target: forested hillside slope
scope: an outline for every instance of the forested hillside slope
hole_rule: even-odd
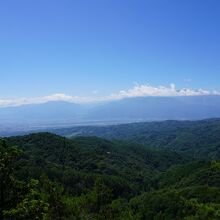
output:
[[[130,219],[134,220],[149,219],[168,219],[211,219],[216,220],[220,218],[220,163],[216,161],[197,161],[186,156],[167,149],[157,149],[127,141],[111,141],[95,137],[78,137],[71,140],[49,133],[39,133],[24,136],[8,138],[0,141],[0,174],[1,180],[0,184],[1,194],[0,219],[103,219]]]
[[[220,159],[220,119],[208,119],[210,120],[194,121],[171,121],[155,122],[135,123],[118,125],[108,126],[94,126],[76,127],[58,130],[53,130],[55,133],[69,137],[82,136],[97,136],[111,140],[117,139],[124,140],[129,140],[129,141],[149,146],[170,149],[182,153],[186,154],[193,157],[205,159]]]

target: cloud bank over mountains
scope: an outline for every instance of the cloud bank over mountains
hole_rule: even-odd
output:
[[[141,97],[149,96],[162,97],[188,96],[193,96],[216,95],[220,95],[220,92],[215,90],[209,91],[211,90],[185,88],[177,89],[174,83],[169,86],[161,86],[155,87],[147,84],[139,85],[137,84],[132,88],[128,90],[122,90],[117,93],[112,94],[108,96],[98,96],[94,97],[94,96],[89,97],[75,96],[68,95],[61,93],[51,95],[42,97],[29,98],[7,99],[0,99],[0,107],[18,106],[22,105],[33,104],[40,104],[45,103],[51,101],[63,101],[82,104],[91,103],[110,101],[119,100],[124,98]]]

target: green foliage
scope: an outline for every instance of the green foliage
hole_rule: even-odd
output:
[[[37,191],[36,186],[39,182],[36,180],[32,180],[27,184],[24,182],[17,180],[14,171],[14,166],[16,161],[23,151],[15,147],[8,147],[3,139],[0,143],[0,219],[42,219],[46,219],[47,213],[47,205],[41,198],[41,194]]]
[[[14,174],[13,176],[13,172],[14,168],[13,163],[21,153],[21,151],[14,147],[7,148],[5,140],[0,140],[0,219],[4,218],[3,217],[3,210],[10,205],[15,203],[15,201],[19,199],[21,193],[22,183],[16,180]]]
[[[1,186],[4,190],[4,201],[2,211],[2,218],[9,219],[27,219],[94,220],[169,220],[220,219],[220,161],[196,161],[169,150],[154,149],[127,141],[110,141],[95,137],[78,137],[71,140],[55,135],[47,133],[39,133],[25,136],[8,138],[0,143],[0,154]],[[19,147],[7,147],[16,145]]]
[[[190,220],[188,219],[205,220],[207,219],[212,220],[216,220],[220,218],[220,204],[208,203],[201,203],[197,201],[198,200],[193,198],[191,199],[186,199],[178,190],[168,189],[157,191],[150,193],[146,193],[138,197],[131,200],[130,206],[133,211],[135,219],[143,219],[168,220],[172,219],[175,220],[184,219]]]
[[[84,138],[78,138],[71,140],[55,135],[47,133],[39,133],[26,136],[8,138],[7,140],[10,145],[16,144],[24,150],[27,155],[31,155],[32,159],[28,159],[23,158],[23,164],[25,167],[26,173],[32,174],[33,169],[35,170],[34,174],[41,172],[42,168],[49,177],[51,176],[56,181],[57,178],[62,179],[62,182],[66,181],[66,184],[70,190],[73,190],[69,183],[74,179],[83,184],[85,183],[85,178],[90,178],[91,184],[86,186],[86,188],[92,189],[96,176],[101,175],[115,176],[119,178],[129,187],[136,191],[138,187],[141,190],[148,190],[151,186],[151,179],[155,173],[161,170],[165,170],[172,165],[186,162],[185,158],[174,152],[159,150],[154,150],[140,145],[123,142],[110,142],[96,137]],[[78,183],[75,187],[82,191],[77,194],[81,194],[85,190],[85,187],[81,188]],[[63,167],[60,171],[58,167]],[[58,166],[55,168],[54,163]],[[36,178],[36,176],[32,176],[32,178]],[[27,162],[28,166],[24,164]]]
[[[118,125],[106,126],[101,127],[101,126],[76,127],[52,131],[59,134],[68,136],[69,137],[74,137],[75,134],[83,136],[96,136],[112,140],[116,139],[130,141],[137,143],[142,144],[153,147],[169,149],[186,154],[191,157],[194,157],[198,159],[220,159],[220,119],[211,119],[210,120],[194,121],[171,121],[153,122],[135,123]]]
[[[27,220],[31,219],[42,220],[48,219],[48,205],[43,199],[41,194],[37,191],[36,187],[39,181],[35,180],[31,180],[29,184],[27,186],[28,189],[26,193],[22,198],[20,202],[16,205],[16,207],[10,209],[3,212],[5,217],[20,220]]]

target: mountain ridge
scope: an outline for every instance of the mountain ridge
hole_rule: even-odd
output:
[[[213,118],[220,117],[220,96],[213,95],[205,96],[187,96],[165,97],[141,97],[127,98],[115,101],[99,103],[97,104],[79,104],[62,101],[53,101],[42,104],[35,104],[12,107],[8,107],[0,108],[0,118],[1,124],[20,124],[18,123],[27,124],[33,124],[35,123],[41,125],[65,123],[73,123],[97,122],[116,121],[121,122],[167,120],[198,120],[208,118]]]

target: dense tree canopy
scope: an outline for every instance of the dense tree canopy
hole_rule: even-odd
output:
[[[187,220],[198,219],[220,219],[220,162],[213,160],[196,160],[170,150],[157,148],[152,148],[126,141],[110,141],[95,137],[80,137],[69,139],[48,133],[37,133],[24,136],[6,138],[0,142],[0,186],[1,194],[0,219],[88,219],[149,220],[159,220],[182,219]]]
[[[207,119],[209,120],[193,121],[170,121],[152,122],[134,123],[118,125],[106,126],[89,126],[68,128],[64,129],[52,130],[52,132],[69,137],[82,136],[96,136],[104,138],[110,140],[119,139],[146,145],[148,146],[168,149],[179,152],[198,159],[220,159],[220,119]]]

